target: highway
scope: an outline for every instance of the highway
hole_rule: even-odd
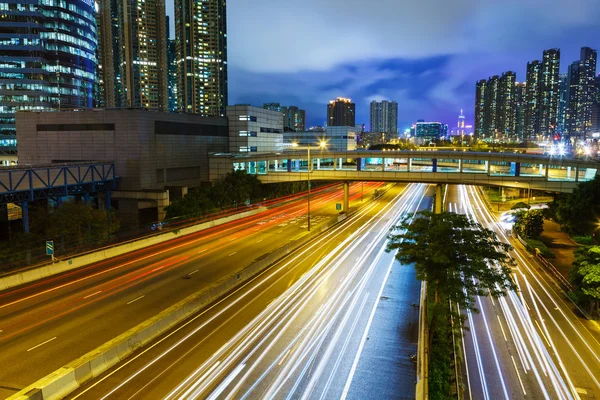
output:
[[[511,254],[517,263],[513,276],[520,289],[517,293],[511,291],[506,297],[494,300],[488,297],[478,298],[477,303],[480,313],[466,313],[468,330],[464,332],[464,347],[463,382],[465,386],[465,399],[511,399],[520,398],[543,399],[587,399],[600,398],[600,346],[597,325],[576,315],[576,309],[549,274],[526,252],[522,246],[496,223],[496,217],[488,210],[480,193],[475,187],[450,186],[447,197],[447,210],[467,214],[495,232],[501,240],[511,243],[515,249]]]
[[[306,234],[306,199],[298,195],[279,206],[274,206],[262,213],[89,266],[0,293],[0,398],[4,398],[30,384],[201,289],[207,285],[244,267],[260,256]],[[314,227],[337,216],[334,203],[341,202],[342,192],[339,185],[332,189],[317,189],[311,199],[311,220]],[[374,190],[382,185],[377,183],[364,184],[364,190],[358,183],[351,186],[351,209],[367,203]]]
[[[416,337],[412,336],[410,345],[391,344],[401,352],[391,356],[396,369],[384,370],[385,363],[380,364],[386,383],[375,388],[365,378],[364,356],[375,348],[370,341],[384,337],[372,329],[379,314],[385,312],[384,302],[390,300],[381,294],[387,289],[399,304],[398,321],[389,323],[389,330],[415,332],[419,309],[411,306],[412,302],[418,301],[420,284],[416,279],[413,267],[401,265],[385,249],[389,229],[402,216],[430,206],[432,190],[423,184],[412,184],[407,187],[395,186],[383,195],[381,199],[365,207],[345,221],[275,264],[266,271],[103,375],[81,388],[69,398],[75,399],[190,398],[224,399],[289,398],[318,399],[365,399],[365,393],[384,398],[414,398],[415,368],[409,357],[416,352]],[[397,388],[389,373],[404,386]],[[414,323],[414,329],[406,329],[401,325]],[[394,281],[394,288],[385,284]]]

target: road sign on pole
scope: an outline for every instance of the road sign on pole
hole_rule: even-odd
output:
[[[336,211],[341,211],[342,209],[342,204],[340,203],[336,203]]]
[[[53,241],[46,241],[46,254],[51,256],[52,257],[52,261],[54,261],[54,245]]]

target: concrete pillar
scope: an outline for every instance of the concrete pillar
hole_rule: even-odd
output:
[[[292,172],[292,161],[293,160],[289,159],[287,161],[287,172]]]
[[[356,160],[357,164],[357,171],[361,171],[362,169],[362,160],[361,158],[357,158]]]
[[[275,160],[274,163],[274,170],[277,171],[279,169],[278,160]]]
[[[338,159],[336,158],[331,159],[333,160],[333,171],[336,171],[337,169],[337,165]]]
[[[575,182],[578,182],[579,180],[579,168],[577,167],[575,167]]]
[[[443,199],[442,192],[442,186],[441,184],[437,184],[435,190],[435,199],[434,214],[438,214],[442,213],[443,209],[443,205],[442,203]]]
[[[338,159],[339,163],[339,169],[342,169],[343,167],[343,163],[342,158],[340,158]]]
[[[432,172],[437,172],[437,162],[438,160],[434,158],[433,160],[432,158]]]
[[[458,159],[459,165],[459,172],[462,173],[463,173],[463,161],[461,158],[459,161]]]
[[[412,160],[411,158],[407,158],[407,172],[411,172],[412,166]]]
[[[543,166],[543,164],[539,164],[539,173],[540,175],[544,175]]]
[[[320,168],[320,160],[318,157],[316,160],[317,165],[316,169],[319,170]]]
[[[515,162],[515,177],[519,177],[520,176],[521,164],[520,162]]]
[[[22,212],[23,228],[25,233],[30,233],[29,218],[28,206],[28,202],[24,202],[21,204],[22,208]]]
[[[547,180],[549,176],[549,164],[546,164],[545,177]]]
[[[298,170],[300,169],[300,160],[297,159],[293,161],[295,161],[295,168],[293,169]]]
[[[570,179],[571,177],[571,168],[572,170],[571,166],[568,166],[567,169],[567,179]]]
[[[382,172],[385,172],[386,160],[385,158],[380,159],[382,160]]]
[[[349,184],[348,182],[344,182],[343,185],[343,189],[344,193],[343,198],[343,210],[346,214],[349,210]]]
[[[490,172],[490,164],[489,160],[485,160],[485,170],[488,175]]]

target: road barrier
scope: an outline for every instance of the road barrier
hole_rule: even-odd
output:
[[[418,400],[428,400],[429,347],[428,309],[427,300],[427,286],[425,281],[422,281],[421,286],[420,300],[419,321],[418,349],[417,354],[417,373],[416,394],[415,398]]]
[[[65,397],[86,382],[97,377],[139,349],[215,301],[250,280],[287,255],[314,239],[322,233],[346,218],[346,214],[341,214],[320,225],[310,232],[303,233],[301,237],[273,251],[258,258],[250,265],[237,271],[166,309],[152,318],[142,323],[48,375],[8,398],[7,400],[56,400]]]
[[[0,276],[0,291],[45,278],[98,262],[161,243],[227,223],[257,214],[266,210],[265,206],[256,209],[229,216],[173,231],[166,232],[142,239],[135,240],[119,244],[50,264],[30,268]]]

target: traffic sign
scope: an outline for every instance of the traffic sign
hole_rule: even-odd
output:
[[[340,203],[336,203],[336,211],[341,211],[342,209],[342,204]]]
[[[49,255],[53,256],[54,254],[54,245],[53,241],[46,241],[46,254]]]

